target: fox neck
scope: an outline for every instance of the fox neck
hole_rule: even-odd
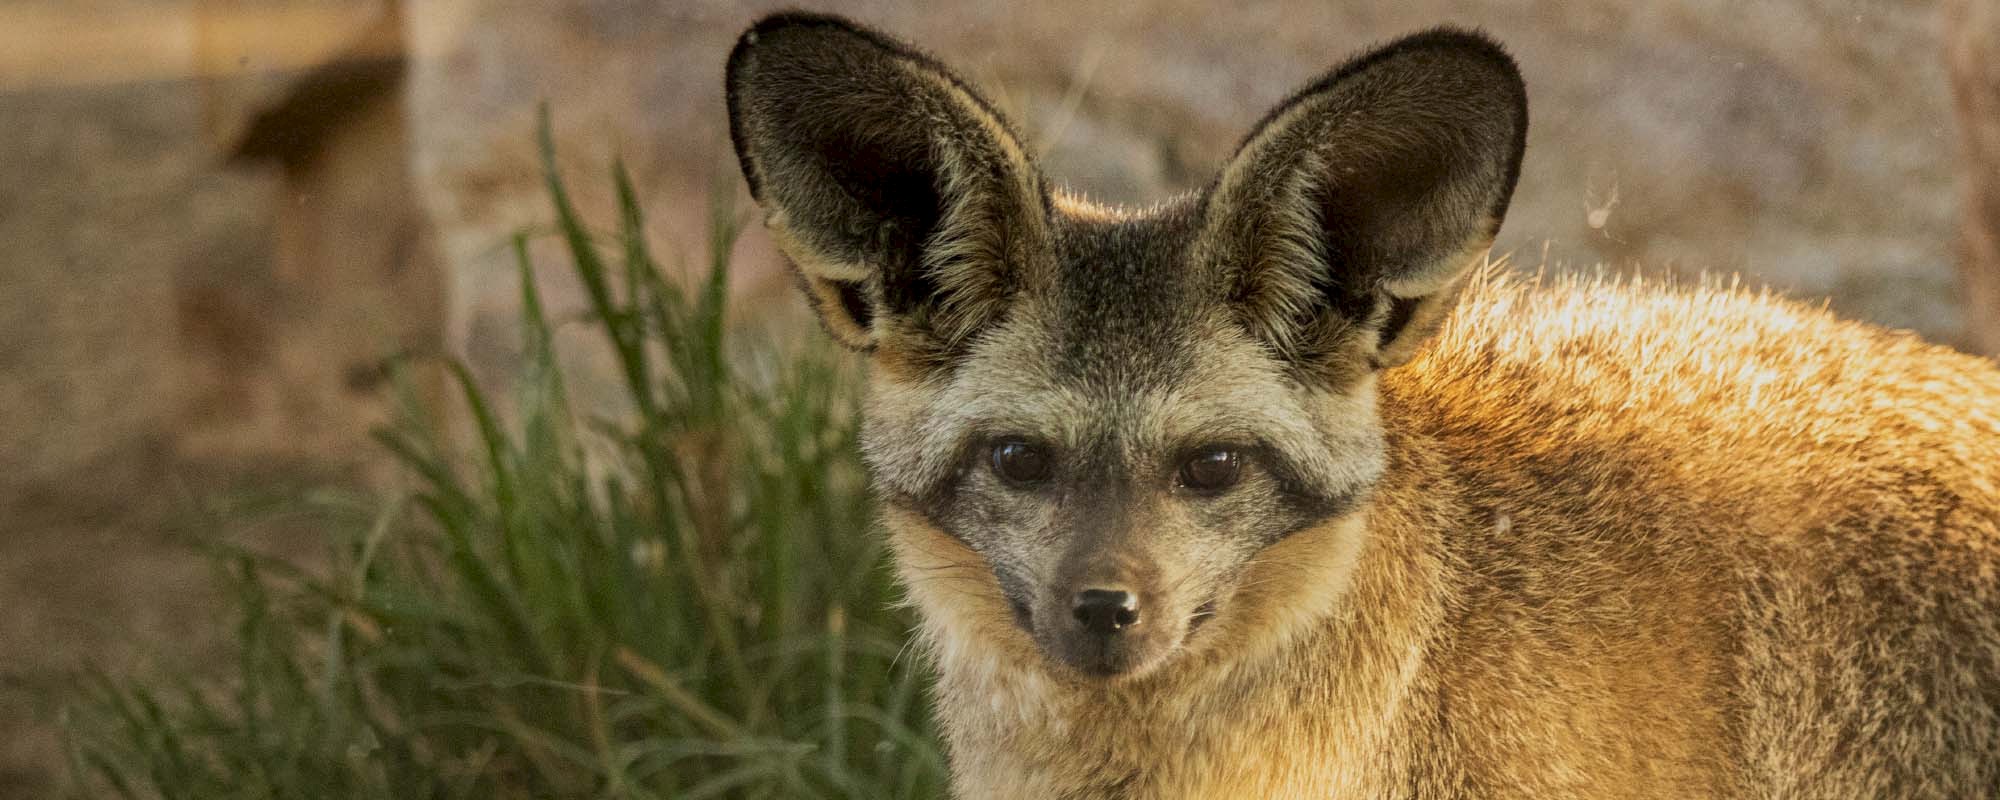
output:
[[[1361,510],[1281,541],[1261,557],[1271,574],[1246,579],[1233,613],[1226,611],[1185,645],[1188,649],[1151,675],[1108,683],[1074,677],[1051,665],[1014,621],[977,554],[908,513],[887,514],[901,577],[922,617],[921,635],[936,664],[936,707],[950,747],[956,784],[964,797],[1042,792],[1136,796],[1232,796],[1329,791],[1362,791],[1403,773],[1396,760],[1417,752],[1390,737],[1430,711],[1422,679],[1431,637],[1442,628],[1446,577],[1437,545],[1438,518],[1434,493],[1422,505],[1396,502],[1416,488],[1390,486],[1399,470],[1392,468],[1375,498]],[[1292,742],[1319,752],[1273,751],[1270,742]],[[1205,791],[1194,780],[1222,782]]]

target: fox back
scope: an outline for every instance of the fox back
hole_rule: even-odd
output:
[[[1483,35],[1443,28],[1406,37],[1341,64],[1267,114],[1205,189],[1141,210],[1102,207],[1050,185],[998,110],[931,57],[839,18],[786,13],[761,20],[739,40],[726,69],[732,135],[749,188],[829,333],[871,357],[863,442],[898,568],[937,674],[934,695],[960,796],[1069,798],[1562,796],[1987,797],[2000,789],[2000,372],[1990,363],[1768,297],[1728,289],[1598,281],[1510,282],[1486,261],[1521,168],[1527,122],[1526,92],[1512,58]]]

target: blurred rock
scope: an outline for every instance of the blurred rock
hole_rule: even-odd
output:
[[[191,554],[172,562],[153,519],[173,485],[168,481],[177,424],[187,401],[176,294],[181,274],[212,271],[218,278],[249,266],[269,231],[255,203],[267,197],[259,180],[214,172],[194,142],[200,105],[192,84],[158,81],[0,89],[0,218],[0,288],[0,515],[0,704],[0,797],[54,797],[60,754],[43,708],[16,687],[52,688],[60,670],[77,668],[88,658],[127,664],[136,640],[183,633],[162,623],[190,618],[184,576],[200,570]],[[0,51],[19,30],[0,27]]]
[[[2000,358],[2000,4],[1990,0],[1945,0],[1944,11],[1946,37],[1945,48],[1957,114],[1961,161],[1960,186],[1962,200],[1959,260],[1962,302],[1967,311],[1965,340],[1970,348]]]
[[[157,486],[164,474],[202,465],[291,463],[330,470],[352,466],[373,455],[365,431],[385,418],[384,359],[397,353],[436,352],[441,287],[428,233],[412,199],[402,100],[401,22],[390,5],[301,0],[294,19],[280,2],[116,2],[87,15],[54,0],[37,0],[0,9],[0,51],[43,53],[33,70],[10,74],[0,88],[0,115],[23,122],[0,132],[0,235],[11,248],[0,270],[12,301],[0,308],[0,506],[74,504],[81,497],[121,497],[119,487]],[[99,52],[59,52],[42,44],[69,35]]]
[[[253,294],[240,285],[198,283],[182,286],[182,334],[200,361],[200,396],[180,436],[180,453],[198,460],[297,459],[325,468],[374,466],[385,461],[367,433],[392,417],[391,369],[406,357],[437,355],[442,313],[442,270],[411,184],[402,87],[407,65],[402,48],[404,26],[395,3],[374,3],[368,14],[343,16],[320,63],[275,75],[251,68],[236,81],[224,66],[209,71],[208,132],[234,169],[272,169],[279,180],[265,212],[274,228],[267,273]],[[239,6],[271,7],[241,0],[203,0],[202,11],[212,23]],[[226,57],[235,46],[205,41],[205,51]]]
[[[0,797],[52,796],[58,756],[45,704],[22,698],[64,686],[63,674],[91,662],[122,672],[148,653],[181,660],[218,634],[202,557],[164,532],[191,500],[248,483],[268,493],[284,482],[356,479],[387,460],[365,433],[388,416],[387,357],[437,352],[442,275],[411,187],[402,95],[401,22],[386,3],[123,0],[80,7],[65,0],[14,0],[0,11],[0,208],[0,287],[0,517],[0,676]],[[298,548],[312,533],[296,522],[245,538],[276,549]]]
[[[257,183],[209,171],[191,138],[200,105],[191,86],[158,83],[0,92],[0,118],[16,121],[0,130],[0,236],[8,250],[0,269],[8,300],[0,305],[0,451],[0,504],[26,486],[66,483],[66,476],[87,473],[98,487],[138,481],[159,465],[144,454],[162,449],[181,401],[175,289],[180,271],[211,266],[226,274],[266,231],[253,205],[236,205],[232,198],[256,195]]]

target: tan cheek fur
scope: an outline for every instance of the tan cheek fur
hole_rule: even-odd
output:
[[[891,509],[886,515],[891,541],[910,602],[925,613],[921,640],[940,672],[936,693],[951,752],[957,794],[963,797],[1100,796],[1090,792],[1138,792],[1141,797],[1302,796],[1336,788],[1359,789],[1382,777],[1388,754],[1382,739],[1422,651],[1406,638],[1412,626],[1398,616],[1410,606],[1388,597],[1383,584],[1371,583],[1355,624],[1382,635],[1338,640],[1321,636],[1316,629],[1350,591],[1363,543],[1361,519],[1349,518],[1298,534],[1268,550],[1247,572],[1226,613],[1200,632],[1157,674],[1109,685],[1072,676],[1049,664],[1013,620],[982,558],[911,513]],[[1283,686],[1301,657],[1341,664],[1318,680]],[[1315,701],[1351,695],[1370,702],[1349,706]],[[1342,770],[1296,769],[1300,764],[1343,765]]]

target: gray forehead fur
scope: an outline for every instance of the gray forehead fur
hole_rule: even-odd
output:
[[[968,462],[966,449],[994,438],[1019,436],[1041,441],[1069,455],[1109,459],[1100,469],[1121,473],[1169,459],[1180,449],[1209,443],[1262,444],[1277,449],[1311,491],[1336,492],[1367,482],[1379,467],[1381,446],[1373,421],[1372,380],[1334,386],[1302,384],[1238,323],[1215,276],[1191,263],[1200,221],[1195,203],[1188,199],[1134,215],[1057,215],[1052,222],[1056,269],[1045,291],[1019,297],[1006,317],[977,339],[958,367],[907,382],[878,374],[872,389],[863,446],[879,483],[892,496],[919,497],[948,482]]]
[[[1183,377],[1189,367],[1182,343],[1200,323],[1204,314],[1218,309],[1223,287],[1205,279],[1186,262],[1199,223],[1192,200],[1182,199],[1138,216],[1091,219],[1067,218],[1052,226],[1059,267],[1052,296],[1042,299],[1053,338],[1061,348],[1060,367],[1084,384],[1144,379],[1171,383]]]

